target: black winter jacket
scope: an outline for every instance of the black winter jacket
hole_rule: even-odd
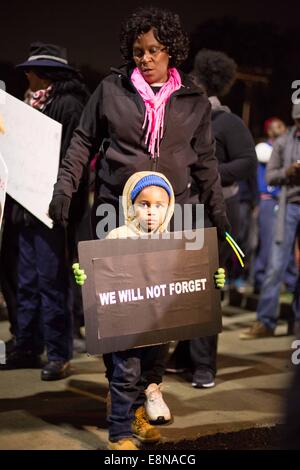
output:
[[[63,94],[61,95],[56,95],[49,103],[42,112],[49,117],[62,124],[62,134],[60,156],[60,162],[65,155],[71,140],[74,129],[78,126],[82,112],[84,108],[84,104],[76,95],[70,94]]]
[[[78,125],[84,108],[84,99],[74,93],[65,94],[57,95],[54,98],[44,110],[43,113],[62,124],[62,133],[60,155],[60,167],[64,159],[74,131]],[[88,182],[88,170],[86,167],[81,176],[79,183],[79,188],[71,203],[69,215],[69,220],[72,224],[80,221],[86,209],[88,202],[88,193],[89,189]]]
[[[236,115],[230,112],[222,111],[221,107],[212,111],[212,124],[213,134],[216,141],[216,156],[218,160],[222,186],[225,187],[246,179],[252,178],[256,178],[257,162],[257,158],[255,150],[255,145],[251,133],[240,118]]]
[[[79,125],[75,131],[69,148],[60,168],[57,182],[54,188],[54,195],[64,194],[70,197],[77,191],[79,181],[84,168],[100,148],[102,157],[100,161],[98,176],[100,180],[98,199],[102,202],[116,203],[116,199],[121,195],[126,181],[134,172],[146,170],[156,170],[163,173],[172,183],[177,202],[192,203],[191,188],[192,179],[199,189],[199,198],[195,202],[204,203],[213,223],[220,215],[225,215],[225,209],[211,129],[211,106],[204,93],[195,86],[187,76],[182,75],[182,87],[172,95],[166,106],[164,134],[160,146],[160,156],[154,169],[145,144],[145,133],[142,129],[145,113],[144,102],[129,79],[130,73],[125,67],[118,70],[114,69],[99,85],[91,97],[82,115]]]

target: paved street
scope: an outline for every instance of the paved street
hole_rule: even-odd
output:
[[[183,376],[166,375],[165,379],[164,396],[174,415],[174,423],[160,428],[164,441],[176,441],[184,439],[193,439],[204,435],[248,429],[257,426],[270,425],[282,422],[282,400],[290,377],[292,336],[286,336],[286,323],[279,324],[276,338],[263,339],[252,341],[240,341],[237,335],[255,319],[255,312],[248,312],[232,307],[225,307],[224,312],[224,332],[220,335],[219,350],[219,370],[215,388],[204,390],[193,389]],[[73,375],[64,380],[53,382],[41,382],[39,370],[0,371],[0,449],[105,449],[107,437],[105,418],[107,386],[102,359],[77,354],[73,361]],[[0,326],[0,339],[8,339],[8,323],[1,321]]]

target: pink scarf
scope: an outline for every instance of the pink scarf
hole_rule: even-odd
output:
[[[142,128],[144,129],[148,120],[148,125],[145,142],[148,146],[148,150],[152,158],[159,157],[159,149],[160,141],[163,135],[164,127],[165,105],[172,94],[181,87],[181,78],[176,68],[171,68],[168,70],[169,76],[168,80],[161,88],[159,92],[155,94],[151,87],[144,79],[139,69],[135,68],[131,76],[131,81],[143,99],[145,104],[146,109],[144,122]]]
[[[44,109],[49,99],[49,96],[52,90],[52,86],[51,85],[46,89],[42,89],[35,92],[31,94],[29,101],[30,106],[41,111]]]

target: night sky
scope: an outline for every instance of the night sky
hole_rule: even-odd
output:
[[[68,49],[69,61],[79,66],[86,64],[102,72],[107,71],[110,66],[118,66],[121,62],[118,39],[120,24],[123,18],[137,6],[152,4],[171,9],[179,13],[187,31],[191,33],[197,25],[211,18],[232,17],[251,22],[268,21],[281,28],[296,27],[299,21],[299,1],[286,1],[278,8],[278,3],[274,1],[255,0],[249,1],[218,1],[214,0],[204,1],[190,0],[156,1],[148,2],[129,0],[121,2],[116,0],[100,1],[86,1],[54,0],[44,2],[35,0],[28,2],[5,1],[1,0],[0,22],[0,39],[1,49],[0,62],[7,61],[14,63],[20,62],[27,58],[29,43],[36,40],[64,45]]]

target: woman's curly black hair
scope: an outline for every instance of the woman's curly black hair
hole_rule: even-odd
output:
[[[131,14],[127,18],[122,25],[120,36],[120,50],[123,58],[127,64],[133,63],[133,45],[135,41],[141,34],[149,32],[153,27],[153,32],[156,39],[162,44],[167,47],[168,53],[170,56],[170,66],[178,66],[186,60],[189,50],[189,42],[187,34],[182,27],[179,15],[167,10],[154,7],[140,7]]]
[[[222,96],[228,93],[234,82],[236,77],[237,65],[234,60],[221,51],[217,51],[204,49],[198,52],[194,61],[194,66],[192,74],[196,81],[205,88],[208,96]]]

